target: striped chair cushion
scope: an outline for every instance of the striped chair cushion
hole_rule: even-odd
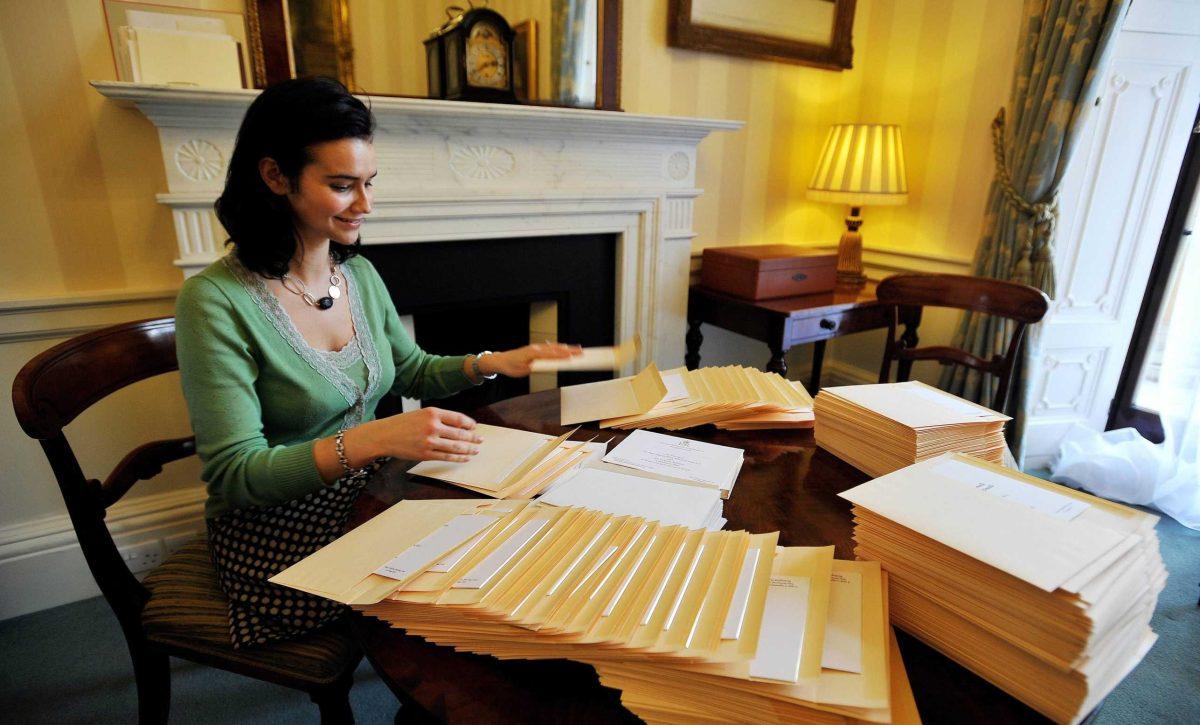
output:
[[[361,655],[359,648],[341,625],[326,628],[295,640],[239,650],[233,649],[230,637],[227,599],[220,588],[204,535],[182,547],[145,578],[143,583],[152,593],[143,611],[142,622],[150,640],[181,656],[195,655],[199,661],[211,663],[215,660],[229,663],[231,670],[244,671],[248,668],[262,672],[262,678],[270,680],[295,679],[317,685],[331,683],[357,663]]]

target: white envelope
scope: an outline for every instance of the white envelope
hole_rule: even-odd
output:
[[[838,494],[844,499],[1049,592],[1056,589],[1132,535],[1105,525],[1108,517],[1095,505],[1070,520],[1064,520],[1016,499],[1004,498],[977,488],[974,481],[956,474],[977,467],[988,473],[1000,473],[1018,485],[1041,487],[1036,479],[959,454],[945,454],[898,470]],[[948,459],[968,463],[968,468],[942,466]],[[1072,497],[1092,498],[1069,491]],[[1049,490],[1058,486],[1043,484]]]

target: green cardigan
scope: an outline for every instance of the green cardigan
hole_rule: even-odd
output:
[[[382,279],[368,260],[356,256],[343,265],[356,338],[341,352],[331,353],[310,348],[261,278],[247,271],[231,253],[186,281],[176,303],[176,342],[182,385],[208,489],[206,516],[211,518],[235,509],[273,506],[311,494],[323,486],[313,455],[314,441],[373,418],[376,404],[388,392],[415,398],[446,397],[473,384],[463,372],[464,357],[431,356],[418,348],[404,329]]]

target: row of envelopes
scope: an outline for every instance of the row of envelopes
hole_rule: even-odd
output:
[[[273,578],[273,582],[341,602],[437,644],[503,658],[532,659],[570,658],[594,665],[604,684],[621,690],[624,705],[647,721],[826,722],[916,722],[916,710],[888,623],[886,579],[876,562],[834,561],[832,547],[779,547],[777,533],[753,535],[743,531],[704,531],[579,508],[558,508],[531,501],[454,500],[450,501],[404,501]]]
[[[630,429],[655,428],[678,430],[709,424],[725,429],[742,430],[773,428],[809,428],[814,424],[813,400],[800,383],[788,381],[778,374],[740,366],[709,367],[690,370],[679,368],[661,373],[651,364],[637,375],[561,388],[560,394],[562,426],[598,420],[602,428]]]
[[[1143,657],[1156,639],[1148,624],[1166,577],[1154,529],[1157,517],[960,454],[948,454],[892,472],[841,494],[853,504],[855,556],[879,562],[889,577],[891,621],[1058,723],[1073,723],[1082,720]]]
[[[816,396],[814,408],[816,417],[815,438],[816,444],[869,475],[876,477],[948,452],[966,453],[986,461],[1002,463],[1006,449],[1003,434],[1004,425],[1008,417],[920,382],[858,385],[824,388]]]

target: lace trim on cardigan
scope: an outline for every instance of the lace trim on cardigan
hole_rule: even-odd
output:
[[[369,326],[366,322],[352,272],[344,265],[342,269],[350,302],[354,336],[340,351],[323,351],[315,349],[305,340],[280,302],[267,288],[262,278],[246,269],[232,252],[223,258],[225,264],[247,291],[256,304],[291,348],[342,395],[349,407],[343,417],[342,428],[348,428],[361,423],[365,415],[365,401],[371,398],[379,386],[380,368],[379,358]],[[360,389],[344,370],[360,357],[364,361],[367,371],[366,390]]]
[[[357,293],[357,282],[354,272],[349,265],[343,265],[342,269],[346,280],[348,296],[350,297],[352,319],[355,330],[353,341],[358,347],[367,370],[367,386],[362,400],[370,400],[378,397],[381,384],[381,364],[378,350],[370,326],[367,321],[361,295]],[[346,427],[361,423],[366,413],[360,404],[356,419],[352,422],[347,422]]]
[[[350,341],[339,350],[334,351],[318,350],[314,348],[315,352],[328,359],[330,363],[343,370],[350,368],[361,359],[361,352],[358,347],[357,342],[357,332],[352,337]]]

